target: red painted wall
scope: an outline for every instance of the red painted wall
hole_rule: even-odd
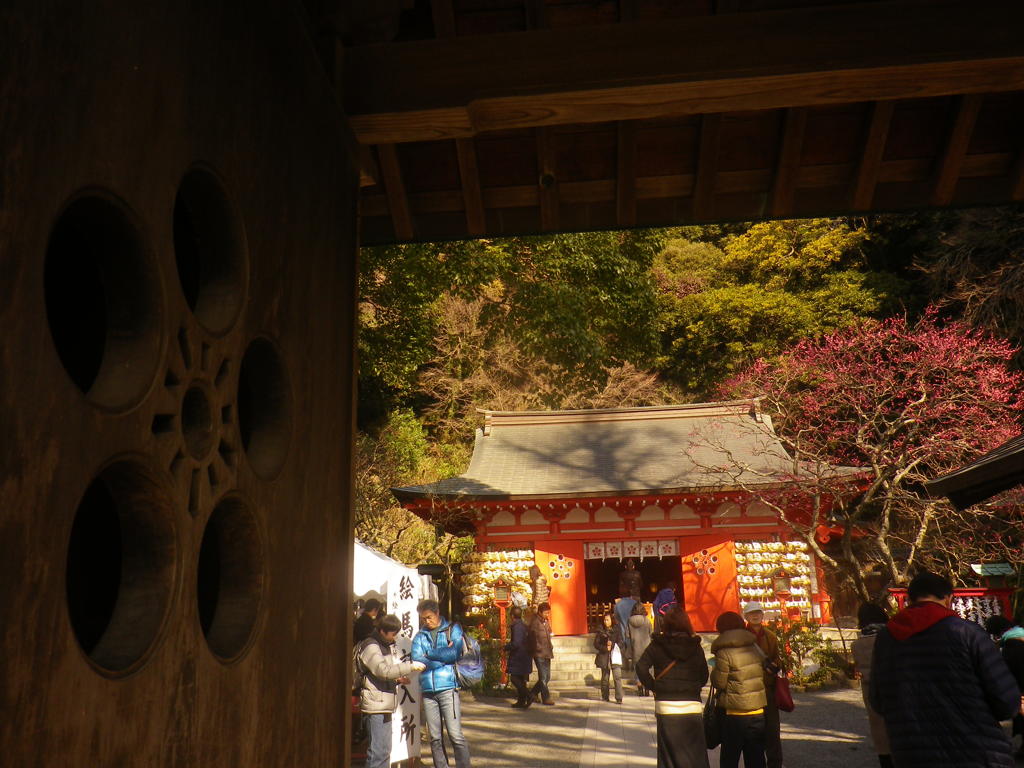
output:
[[[686,537],[680,539],[680,553],[682,557],[682,573],[684,605],[697,632],[715,631],[715,621],[720,613],[731,610],[739,611],[739,596],[736,578],[735,545],[732,540],[723,540],[723,535]]]
[[[583,557],[583,542],[576,540],[550,540],[536,542],[535,549],[536,563],[546,577],[551,592],[549,600],[552,610],[552,629],[555,635],[579,635],[587,632],[586,617],[586,590]]]

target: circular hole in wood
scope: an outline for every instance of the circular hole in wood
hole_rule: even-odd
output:
[[[216,506],[206,525],[200,549],[197,578],[197,603],[200,626],[212,653],[221,661],[227,663],[237,660],[249,646],[257,620],[263,589],[263,549],[256,520],[247,504],[239,497],[233,495],[225,498]]]
[[[216,175],[205,167],[195,167],[185,174],[176,197],[173,216],[173,229],[176,264],[182,290],[187,303],[201,325],[215,335],[226,333],[235,323],[245,302],[247,279],[246,239],[241,221]]]
[[[260,337],[251,342],[243,357],[238,377],[238,421],[242,446],[253,471],[263,479],[273,479],[281,469],[288,453],[291,430],[291,415],[290,392],[287,376],[278,350],[268,339]]]
[[[187,450],[194,458],[201,459],[205,457],[213,447],[214,437],[213,410],[206,392],[200,387],[194,385],[187,390],[182,402],[181,419],[182,432]]]
[[[130,212],[121,203],[103,193],[95,192],[76,198],[64,210],[53,227],[48,244],[44,270],[44,286],[48,325],[59,359],[73,382],[93,403],[110,410],[124,410],[137,404],[146,393],[160,363],[161,347],[162,294],[159,273]]]
[[[166,492],[143,465],[130,459],[109,464],[90,484],[78,505],[69,540],[66,563],[66,594],[71,627],[81,649],[100,671],[113,675],[128,673],[138,667],[154,644],[166,614],[173,587],[176,551],[173,524],[174,509]]]

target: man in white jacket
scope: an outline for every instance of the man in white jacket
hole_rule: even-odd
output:
[[[418,661],[402,662],[393,655],[393,648],[397,635],[401,628],[401,622],[395,615],[387,615],[381,620],[377,629],[357,647],[357,658],[363,674],[363,681],[360,694],[360,706],[369,736],[369,745],[365,764],[366,768],[389,768],[392,743],[392,716],[397,707],[396,684],[400,682],[409,683],[408,675],[420,672],[426,667]]]

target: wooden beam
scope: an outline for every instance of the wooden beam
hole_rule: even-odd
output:
[[[1017,202],[1024,201],[1024,149],[1022,149],[1017,156],[1010,176],[1011,184],[1010,199]]]
[[[374,186],[380,183],[381,177],[380,171],[371,147],[364,145],[358,145],[358,159],[360,174],[360,187]]]
[[[956,113],[950,128],[946,143],[935,172],[930,203],[935,206],[947,206],[952,202],[956,186],[971,138],[983,97],[979,95],[964,95],[957,100]]]
[[[616,205],[617,225],[622,228],[634,227],[636,223],[636,123],[621,120],[617,125],[617,162],[616,185]]]
[[[695,188],[695,176],[691,174],[674,174],[636,178],[636,200],[675,199],[691,196]],[[618,179],[599,179],[586,181],[559,183],[559,201],[566,204],[617,203]],[[715,175],[715,192],[719,194],[746,193],[764,193],[770,190],[775,171],[767,169],[720,171]],[[856,171],[856,166],[850,163],[831,164],[801,167],[797,176],[796,189],[825,189],[839,187],[846,183]],[[1007,152],[982,155],[970,155],[965,161],[960,177],[1006,181],[1013,167],[1014,157]],[[531,184],[483,189],[484,209],[519,208],[539,205],[539,187]],[[884,161],[878,173],[878,182],[887,183],[929,181],[933,165],[927,158],[908,159]],[[465,199],[461,189],[418,193],[410,196],[410,206],[421,214],[460,212],[465,211]],[[373,193],[362,196],[363,216],[385,216],[389,214],[388,202],[385,193]]]
[[[452,0],[431,0],[431,7],[435,36],[440,39],[453,38],[456,36],[456,23]]]
[[[414,235],[412,220],[396,147],[388,144],[378,146],[378,157],[390,214],[392,222],[396,240],[401,241],[407,241],[412,239]]]
[[[486,222],[484,206],[478,168],[478,161],[474,139],[456,139],[456,145],[468,234],[472,236],[483,236],[486,231]]]
[[[790,108],[785,111],[782,139],[769,200],[769,215],[773,217],[784,217],[792,214],[794,198],[807,120],[807,108]]]
[[[467,137],[481,131],[737,111],[1018,90],[1024,85],[1024,3],[1007,0],[971,4],[958,0],[893,0],[861,5],[824,6],[780,11],[638,21],[627,24],[575,27],[355,47],[346,52],[345,106],[358,137],[366,144]]]
[[[547,22],[546,5],[545,0],[524,0],[525,25],[527,29],[541,29],[547,27]]]
[[[618,0],[618,10],[619,22],[629,22],[634,21],[639,17],[638,6],[638,0]]]
[[[539,203],[541,211],[541,228],[546,231],[553,231],[559,228],[559,196],[553,139],[550,128],[543,127],[536,130],[537,142]]]
[[[701,120],[697,167],[693,193],[693,220],[698,221],[706,221],[713,217],[713,197],[715,189],[720,141],[721,114],[703,115]]]
[[[872,104],[856,174],[851,189],[851,208],[856,211],[864,211],[870,208],[878,181],[891,121],[895,108],[895,103],[891,101],[883,101]]]

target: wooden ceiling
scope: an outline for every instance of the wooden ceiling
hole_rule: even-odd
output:
[[[390,42],[361,44],[357,29],[344,55],[344,98],[353,131],[365,150],[361,222],[363,244],[788,217],[1024,201],[1024,3],[937,0],[831,4],[767,0],[407,0],[396,2]]]

